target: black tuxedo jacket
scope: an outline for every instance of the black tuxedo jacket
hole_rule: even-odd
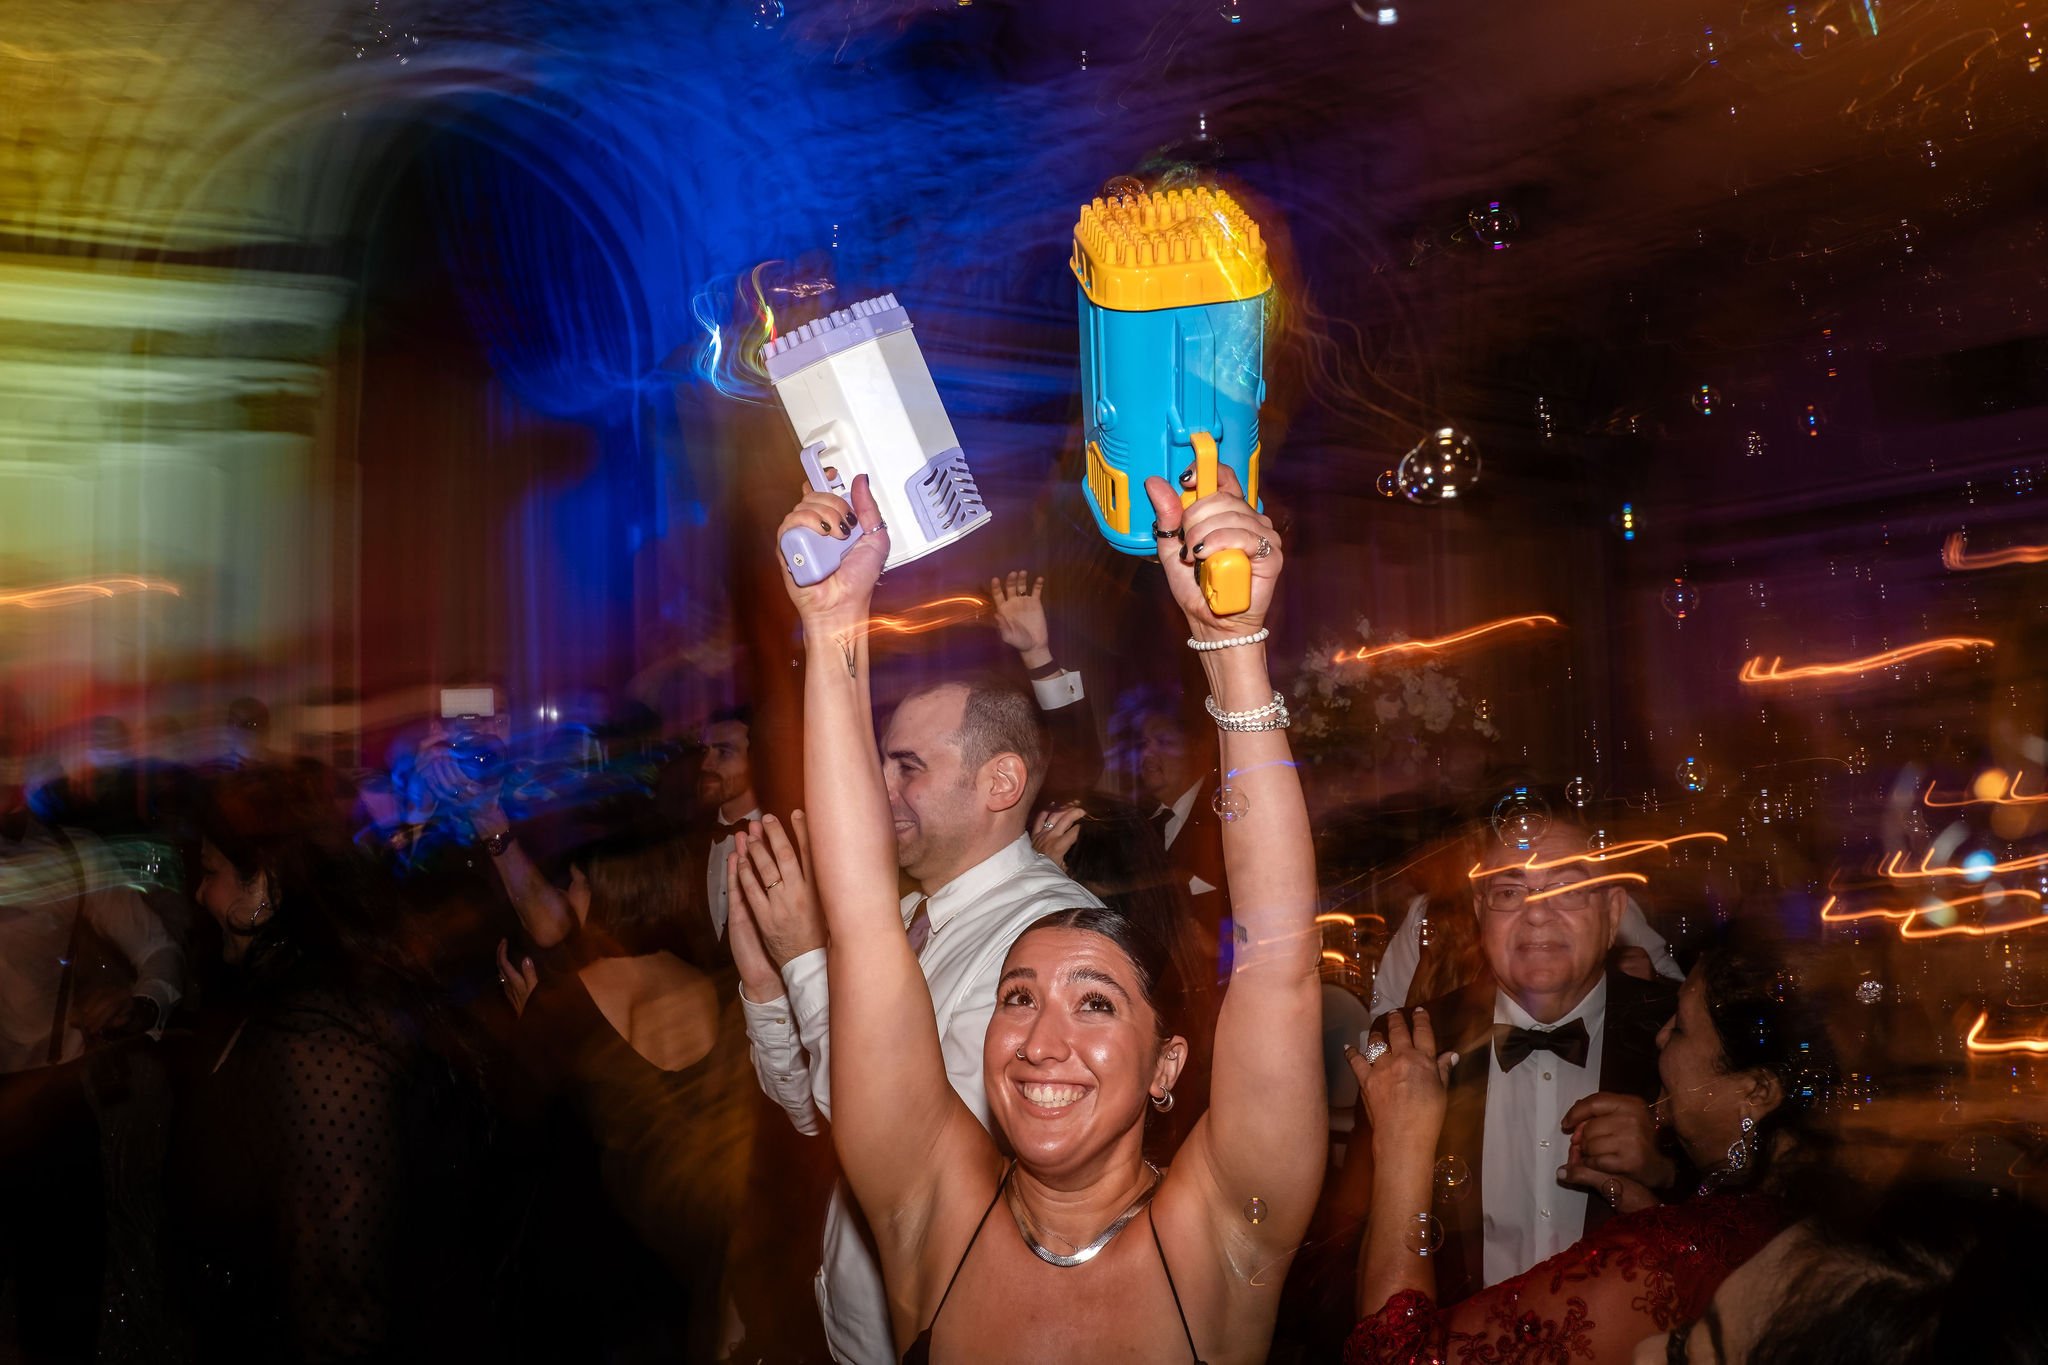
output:
[[[1437,1199],[1434,1210],[1443,1226],[1444,1242],[1437,1259],[1438,1303],[1449,1305],[1483,1288],[1483,1145],[1496,987],[1490,976],[1426,1004],[1440,1051],[1457,1051],[1459,1059],[1451,1074],[1446,1114],[1437,1157],[1459,1156],[1469,1174],[1461,1194],[1448,1201]],[[1598,1090],[1655,1101],[1660,1088],[1655,1037],[1675,1010],[1676,986],[1661,978],[1647,982],[1610,967]],[[1603,1199],[1588,1200],[1585,1229],[1588,1234],[1614,1212]],[[1559,1143],[1559,1165],[1564,1164],[1565,1144]],[[1375,1021],[1374,1030],[1383,1032],[1383,1019]]]

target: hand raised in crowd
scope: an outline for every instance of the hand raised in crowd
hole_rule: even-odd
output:
[[[1418,1006],[1413,1012],[1413,1030],[1398,1010],[1386,1016],[1384,1036],[1374,1038],[1387,1048],[1372,1061],[1348,1044],[1344,1053],[1360,1085],[1376,1144],[1390,1140],[1434,1151],[1446,1110],[1448,1078],[1459,1057],[1455,1052],[1437,1053],[1433,1028],[1426,1010]]]
[[[501,988],[516,1015],[521,1015],[529,998],[538,985],[537,971],[531,957],[526,957],[516,966],[510,959],[507,940],[501,938],[496,953]]]
[[[841,630],[865,626],[874,586],[884,569],[890,545],[888,531],[870,491],[866,474],[857,475],[850,490],[852,502],[805,485],[801,499],[778,527],[774,541],[779,548],[784,533],[802,527],[843,540],[858,526],[866,530],[829,577],[809,587],[798,585],[785,568],[785,587],[805,626]]]
[[[1560,1127],[1572,1137],[1566,1166],[1559,1171],[1559,1183],[1590,1189],[1625,1212],[1658,1203],[1654,1190],[1668,1187],[1677,1178],[1676,1164],[1658,1149],[1655,1123],[1645,1102],[1633,1096],[1602,1092],[1581,1099],[1564,1114]]]
[[[1051,662],[1049,626],[1043,602],[1044,579],[1020,570],[990,581],[990,598],[994,623],[1003,642],[1017,652],[1027,668],[1038,669]]]
[[[1031,841],[1036,851],[1064,867],[1067,856],[1078,839],[1080,822],[1088,817],[1079,802],[1051,807],[1037,814],[1031,825]]]
[[[1263,626],[1283,563],[1278,534],[1270,518],[1255,511],[1244,501],[1243,488],[1228,465],[1220,467],[1218,491],[1183,508],[1177,490],[1158,477],[1148,478],[1144,487],[1153,507],[1159,560],[1166,572],[1176,604],[1183,608],[1197,637],[1214,639],[1254,633]],[[1240,549],[1251,559],[1251,606],[1241,614],[1220,618],[1211,612],[1199,586],[1199,562],[1224,549]],[[1182,479],[1192,482],[1192,468]]]
[[[748,828],[735,836],[735,848],[728,858],[728,884],[736,903],[743,899],[751,928],[776,971],[802,954],[826,946],[825,921],[809,871],[810,847],[806,816],[801,810],[792,812],[790,820],[795,842],[773,815],[749,823]]]

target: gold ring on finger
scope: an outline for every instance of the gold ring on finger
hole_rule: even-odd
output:
[[[781,878],[776,881],[764,884],[764,890],[773,890],[782,884]]]

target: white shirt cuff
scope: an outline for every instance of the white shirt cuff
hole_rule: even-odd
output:
[[[1040,709],[1049,711],[1062,708],[1080,700],[1085,696],[1082,675],[1077,671],[1069,669],[1047,678],[1032,679],[1032,687]]]

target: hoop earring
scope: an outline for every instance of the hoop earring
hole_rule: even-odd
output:
[[[1150,1097],[1150,1101],[1154,1109],[1161,1114],[1171,1112],[1175,1103],[1175,1098],[1171,1090],[1167,1088],[1162,1095]]]

